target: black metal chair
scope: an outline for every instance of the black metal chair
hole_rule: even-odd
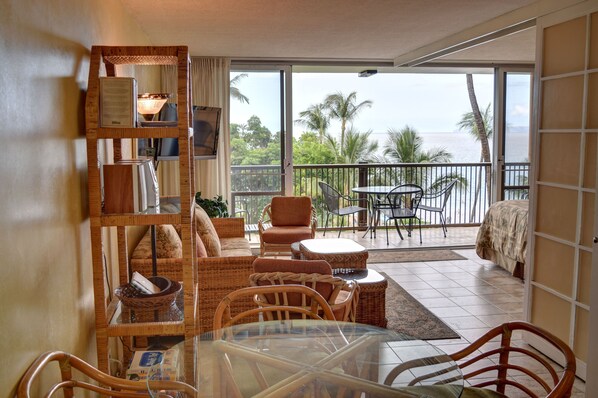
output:
[[[384,222],[386,227],[389,221],[394,221],[396,229],[402,241],[403,236],[400,230],[399,223],[410,222],[407,231],[411,237],[412,223],[416,219],[419,224],[420,245],[422,243],[421,226],[421,219],[416,215],[423,195],[423,190],[419,185],[413,184],[403,184],[395,187],[386,194],[385,198],[377,203],[376,208],[376,225],[378,224],[381,214],[385,218]],[[386,228],[387,245],[389,245],[388,228]]]
[[[349,203],[355,203],[366,199],[355,199],[351,198],[347,195],[343,195],[338,191],[327,183],[320,181],[319,184],[323,194],[327,212],[323,236],[325,236],[330,214],[336,215],[341,217],[341,223],[338,234],[339,238],[344,224],[344,216],[348,216],[363,211],[367,211],[367,208],[359,206],[352,205],[341,207],[341,202],[345,201]],[[355,232],[355,221],[353,217],[353,232]]]
[[[445,238],[446,238],[447,229],[446,224],[446,219],[444,212],[447,202],[454,187],[458,181],[458,179],[454,179],[438,189],[427,192],[422,196],[422,201],[419,206],[419,210],[426,211],[434,213],[438,213]]]

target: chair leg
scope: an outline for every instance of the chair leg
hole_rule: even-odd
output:
[[[329,219],[330,212],[326,214],[326,219],[325,224],[323,236],[325,236],[326,231]]]
[[[345,217],[341,216],[341,224],[339,228],[338,237],[339,239],[341,234],[342,228],[344,225],[344,218]]]
[[[420,246],[423,242],[422,241],[421,224],[421,219],[418,218],[419,226],[419,230],[420,242]]]
[[[446,220],[442,212],[440,214],[440,218],[443,231],[444,235],[445,239],[446,238],[447,230],[446,224]]]

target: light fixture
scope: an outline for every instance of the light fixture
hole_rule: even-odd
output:
[[[358,73],[358,76],[361,77],[368,77],[373,75],[377,73],[378,71],[374,69],[367,69],[369,70],[364,70]]]
[[[166,93],[146,93],[138,95],[137,105],[137,109],[138,113],[142,115],[145,121],[152,121],[156,114],[159,112],[170,96],[170,94]]]

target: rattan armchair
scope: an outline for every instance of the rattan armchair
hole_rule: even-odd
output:
[[[258,222],[258,231],[260,239],[260,253],[262,257],[267,253],[291,253],[291,244],[306,239],[314,239],[317,226],[317,216],[315,208],[312,204],[310,197],[304,196],[274,196],[270,204],[266,205]]]
[[[472,398],[477,397],[496,398],[510,396],[525,397],[569,398],[575,378],[576,363],[575,356],[570,347],[557,337],[545,330],[527,322],[513,321],[495,327],[464,349],[449,355],[450,360],[456,361],[468,386],[463,391],[461,398]],[[554,358],[565,366],[561,369],[551,361],[529,346],[512,341],[514,331],[519,335],[528,334],[537,341],[539,340],[553,347],[561,358]],[[405,362],[394,368],[385,379],[385,384],[390,385],[405,372],[417,372],[416,368],[430,362],[425,358]],[[432,378],[442,380],[440,372],[432,374],[421,374],[412,382],[415,386],[419,381]],[[452,368],[444,368],[447,372],[451,372]]]
[[[17,388],[17,398],[36,398],[41,396],[50,397],[61,391],[63,392],[65,398],[75,397],[75,391],[83,391],[94,392],[102,396],[115,397],[150,397],[147,381],[133,381],[111,376],[101,371],[79,358],[63,351],[54,351],[42,354],[32,363],[23,376]],[[177,396],[196,397],[198,393],[194,387],[183,382],[162,380],[164,381],[150,381],[149,384],[152,389],[178,392]],[[54,363],[56,364],[56,369],[60,375],[60,380],[49,386],[43,396],[37,388],[41,388],[39,381],[41,378],[45,381],[48,375],[44,370]]]

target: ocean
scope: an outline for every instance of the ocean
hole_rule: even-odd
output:
[[[423,139],[423,146],[424,150],[429,150],[433,148],[443,148],[453,155],[452,163],[476,163],[480,161],[481,148],[481,144],[473,139],[470,134],[462,131],[456,131],[454,132],[417,132]],[[529,160],[529,143],[528,133],[509,133],[509,139],[506,146],[506,162],[525,162]],[[378,155],[382,153],[383,146],[387,139],[387,131],[381,132],[372,132],[370,139],[378,141],[379,145]],[[492,142],[490,142],[490,148],[492,152]]]

